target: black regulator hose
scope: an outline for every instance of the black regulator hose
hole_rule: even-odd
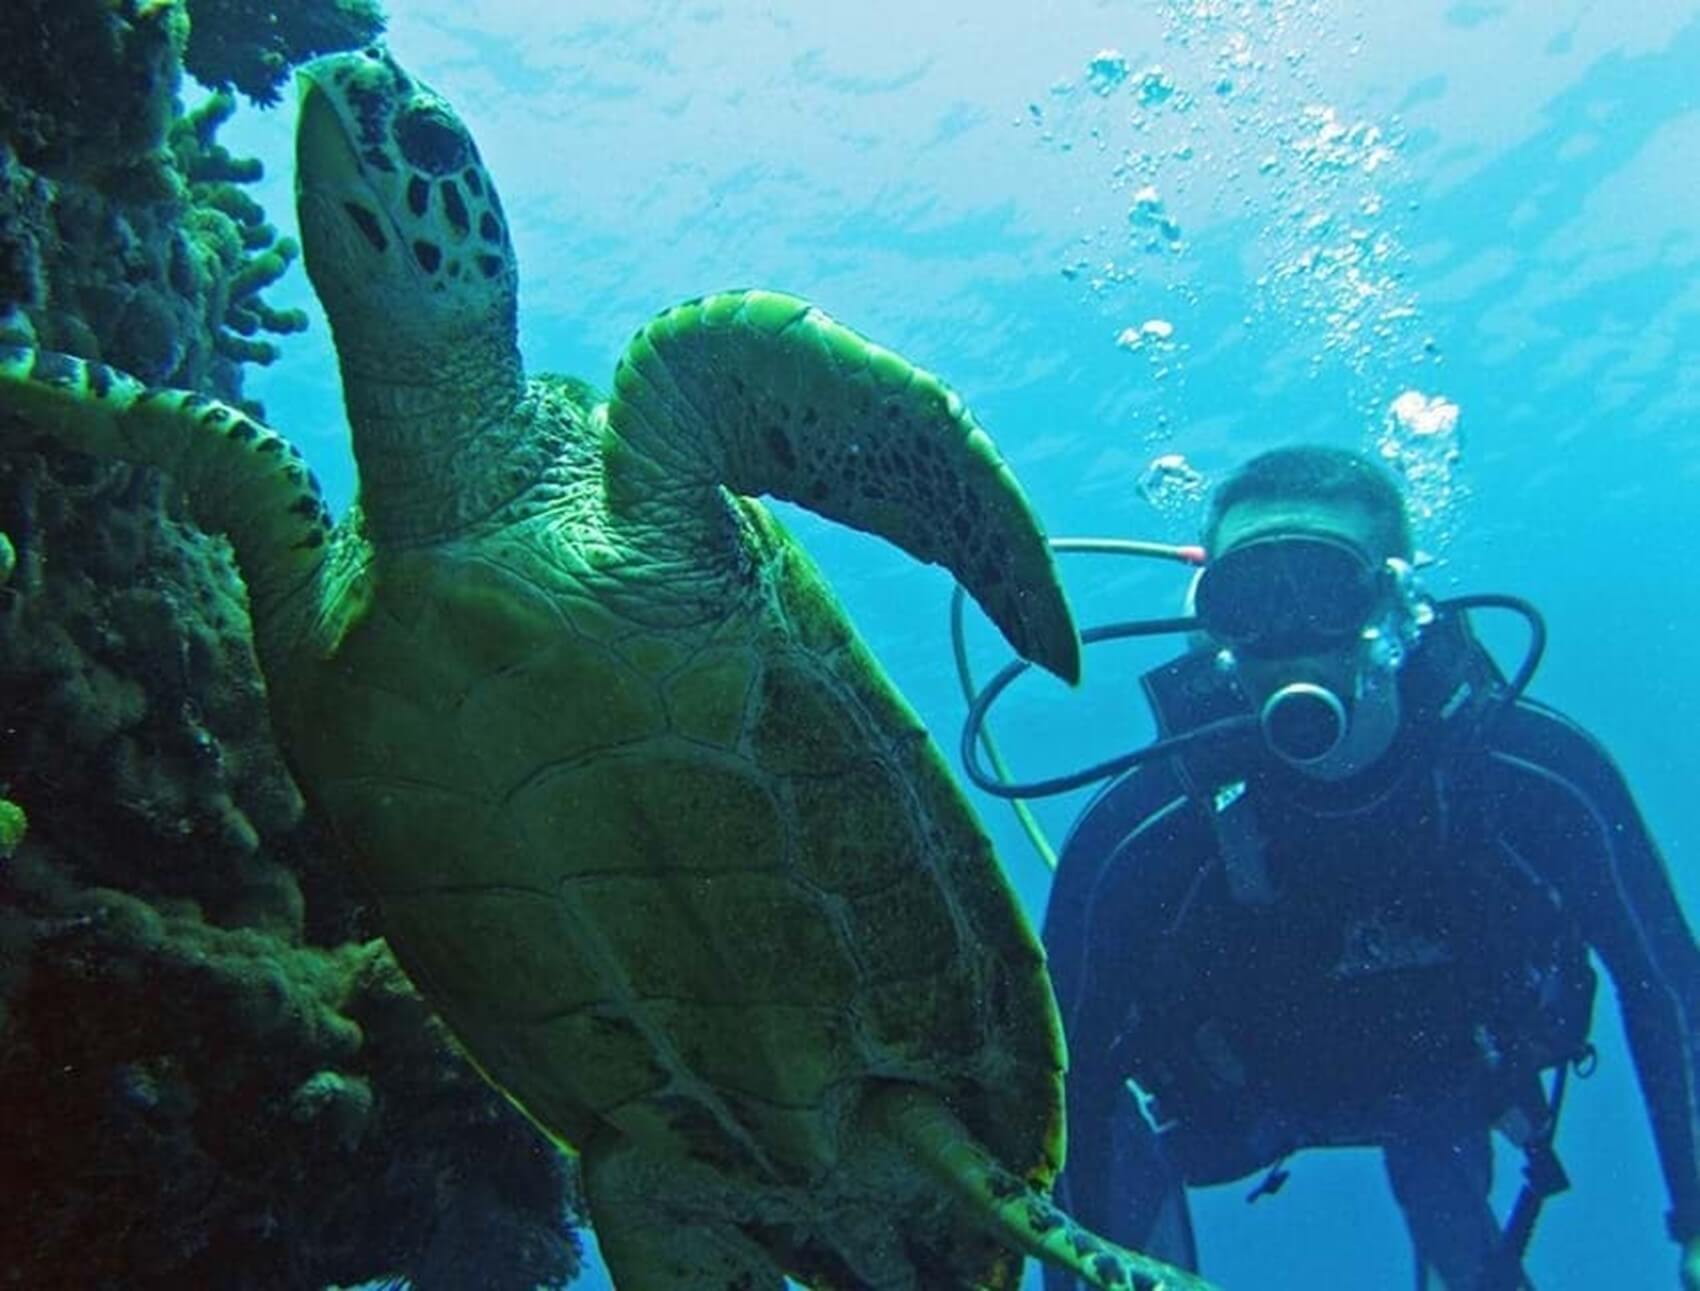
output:
[[[950,620],[954,659],[965,703],[970,707],[961,745],[964,767],[972,781],[987,792],[1008,800],[1031,843],[1049,868],[1056,869],[1056,854],[1024,797],[1041,795],[1005,792],[1025,787],[1011,784],[1011,774],[983,721],[991,702],[1028,666],[1024,660],[1010,666],[994,682],[996,689],[980,703],[967,656],[964,621],[965,593],[958,584],[952,594]],[[1048,540],[1053,551],[1077,554],[1101,554],[1164,559],[1196,567],[1202,565],[1206,555],[1202,547],[1125,539],[1063,538]],[[1100,629],[1081,634],[1083,644],[1112,637],[1095,635],[1110,629]],[[988,774],[978,763],[978,749],[983,747],[993,770]],[[1188,625],[1190,620],[1173,620]],[[1130,631],[1127,635],[1147,635]]]
[[[988,709],[1008,686],[1034,665],[1019,659],[1006,666],[973,697],[963,731],[960,751],[964,767],[972,783],[991,795],[1013,801],[1053,796],[1109,778],[1149,760],[1167,755],[1197,740],[1255,728],[1258,720],[1250,715],[1222,719],[1071,773],[1036,781],[1012,784],[1001,764],[988,771],[979,764],[979,746],[988,741],[984,725]],[[1119,623],[1087,630],[1080,635],[1084,646],[1104,641],[1196,631],[1198,621],[1190,616],[1170,619]]]
[[[985,687],[976,689],[967,657],[964,619],[965,595],[960,585],[953,592],[950,615],[952,643],[958,677],[968,709],[959,746],[960,759],[970,781],[984,792],[1010,802],[1033,846],[1050,868],[1056,868],[1056,854],[1025,800],[1057,795],[1110,778],[1151,760],[1167,756],[1195,742],[1239,734],[1258,727],[1257,717],[1249,714],[1220,719],[1074,772],[1035,781],[1015,783],[985,724],[990,707],[1011,684],[1034,665],[1018,659],[1002,668]],[[1523,618],[1531,636],[1523,659],[1507,684],[1501,703],[1507,708],[1523,694],[1543,659],[1548,636],[1544,617],[1530,601],[1512,594],[1483,593],[1455,597],[1435,602],[1439,611],[1508,610]],[[1197,547],[1114,539],[1054,539],[1050,545],[1058,552],[1144,556],[1198,566],[1204,552]],[[1082,631],[1081,644],[1199,631],[1198,619],[1186,617],[1118,622]],[[981,764],[982,748],[991,767]]]
[[[1514,595],[1494,593],[1480,593],[1448,598],[1437,603],[1437,609],[1453,611],[1466,611],[1476,609],[1504,609],[1517,614],[1525,620],[1531,636],[1523,660],[1508,682],[1502,703],[1507,708],[1521,697],[1538,669],[1546,649],[1548,634],[1544,617],[1531,601]]]

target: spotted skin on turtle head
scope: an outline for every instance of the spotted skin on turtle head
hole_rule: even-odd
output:
[[[494,185],[465,123],[443,97],[404,70],[383,48],[374,46],[356,55],[331,55],[301,69],[302,103],[298,137],[297,191],[308,266],[321,297],[369,292],[376,283],[380,309],[386,299],[446,307],[477,313],[513,295],[517,271],[507,223]]]

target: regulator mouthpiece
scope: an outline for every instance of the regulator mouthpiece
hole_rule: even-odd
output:
[[[1259,714],[1259,722],[1267,745],[1273,753],[1293,766],[1303,769],[1323,762],[1339,749],[1349,729],[1349,717],[1344,703],[1330,689],[1311,683],[1298,681],[1279,688],[1266,700]]]

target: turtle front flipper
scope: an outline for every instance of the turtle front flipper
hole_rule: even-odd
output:
[[[1090,1286],[1107,1291],[1214,1291],[1203,1278],[1091,1234],[1053,1204],[1048,1197],[1002,1166],[945,1105],[938,1095],[914,1086],[893,1084],[871,1095],[866,1112],[869,1124],[904,1150],[909,1160],[928,1173],[963,1205],[964,1217],[1001,1241],[1048,1264],[1067,1269]]]
[[[20,421],[13,427],[0,415],[0,443],[16,446],[19,432],[35,431],[70,450],[157,467],[172,477],[187,495],[192,513],[204,528],[229,535],[248,592],[262,656],[268,641],[293,640],[298,625],[276,622],[283,612],[308,615],[317,610],[317,582],[325,568],[332,522],[317,483],[295,447],[236,408],[192,392],[150,387],[105,365],[28,347],[0,345],[0,414],[13,413]]]
[[[619,363],[606,415],[605,450],[609,505],[618,518],[652,519],[657,531],[675,526],[680,512],[702,504],[681,495],[718,489],[779,497],[856,528],[880,534],[917,558],[949,567],[1020,653],[1071,683],[1080,675],[1079,641],[1041,526],[1009,468],[957,395],[934,376],[844,327],[799,298],[761,290],[713,295],[664,312],[636,334]]]

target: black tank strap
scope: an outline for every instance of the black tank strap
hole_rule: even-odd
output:
[[[1570,1181],[1553,1147],[1572,1063],[1567,1061],[1556,1067],[1544,1120],[1537,1132],[1525,1142],[1524,1185],[1514,1205],[1497,1248],[1477,1281],[1477,1291],[1520,1291],[1528,1284],[1522,1266],[1545,1200],[1569,1189]]]

